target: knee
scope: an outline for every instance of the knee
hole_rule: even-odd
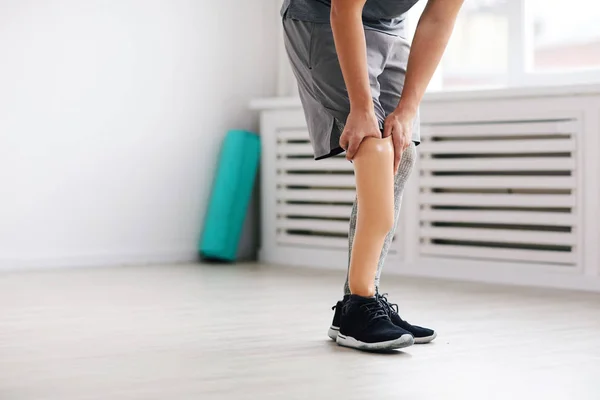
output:
[[[356,158],[367,158],[371,163],[388,164],[393,163],[394,152],[393,141],[391,136],[384,138],[379,138],[369,137],[363,140],[356,154]]]

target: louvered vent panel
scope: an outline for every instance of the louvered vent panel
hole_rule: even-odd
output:
[[[277,220],[277,243],[312,248],[348,249],[348,239],[349,218],[355,197],[355,182],[352,165],[341,155],[318,161],[314,160],[312,148],[308,139],[308,132],[303,129],[294,130],[288,129],[280,129],[277,134],[277,159],[276,163],[277,175]]]
[[[577,174],[576,166],[577,154],[576,136],[578,120],[566,119],[537,121],[505,121],[493,123],[435,124],[423,126],[423,143],[420,147],[420,254],[428,256],[453,257],[556,264],[571,266],[577,264],[579,249],[576,245],[578,229]]]
[[[348,225],[352,206],[355,196],[353,171],[350,163],[345,160],[342,155],[315,162],[307,130],[284,130],[278,130],[277,157],[277,240],[279,244],[313,247],[335,248],[342,249],[348,247]]]

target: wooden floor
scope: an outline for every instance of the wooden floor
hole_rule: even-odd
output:
[[[409,321],[434,326],[440,334],[434,343],[390,354],[369,354],[339,347],[325,336],[332,314],[331,307],[340,295],[343,277],[339,273],[269,268],[257,266],[203,266],[193,265],[11,273],[0,274],[0,400],[87,400],[154,399],[158,400],[253,399],[436,399],[545,399],[600,400],[600,295],[395,278],[383,279],[392,299],[400,304],[401,312]]]

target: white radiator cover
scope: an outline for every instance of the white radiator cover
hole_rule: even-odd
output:
[[[386,263],[385,273],[390,273],[600,291],[600,206],[600,162],[600,88],[549,88],[536,91],[529,90],[430,95],[422,105],[422,144],[418,147],[419,157],[404,198],[400,224]],[[261,260],[266,263],[323,268],[346,268],[348,220],[355,194],[352,165],[341,156],[314,162],[300,103],[295,98],[256,101],[252,107],[261,109],[261,128],[263,155],[261,168],[262,222]]]
[[[424,255],[553,264],[574,267],[579,265],[581,248],[578,244],[582,226],[577,194],[578,173],[581,169],[577,140],[580,135],[580,120],[577,116],[565,114],[527,120],[494,120],[482,122],[432,123],[423,126],[423,145],[420,153],[419,184],[419,254]]]

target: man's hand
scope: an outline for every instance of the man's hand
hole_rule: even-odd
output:
[[[346,150],[346,157],[349,161],[353,159],[364,138],[371,137],[381,138],[381,134],[376,116],[375,115],[373,110],[369,112],[350,112],[343,132],[339,142],[341,147]]]
[[[383,137],[392,136],[394,148],[394,174],[397,173],[403,151],[410,146],[412,134],[413,115],[398,108],[387,117],[384,123],[384,130]]]

